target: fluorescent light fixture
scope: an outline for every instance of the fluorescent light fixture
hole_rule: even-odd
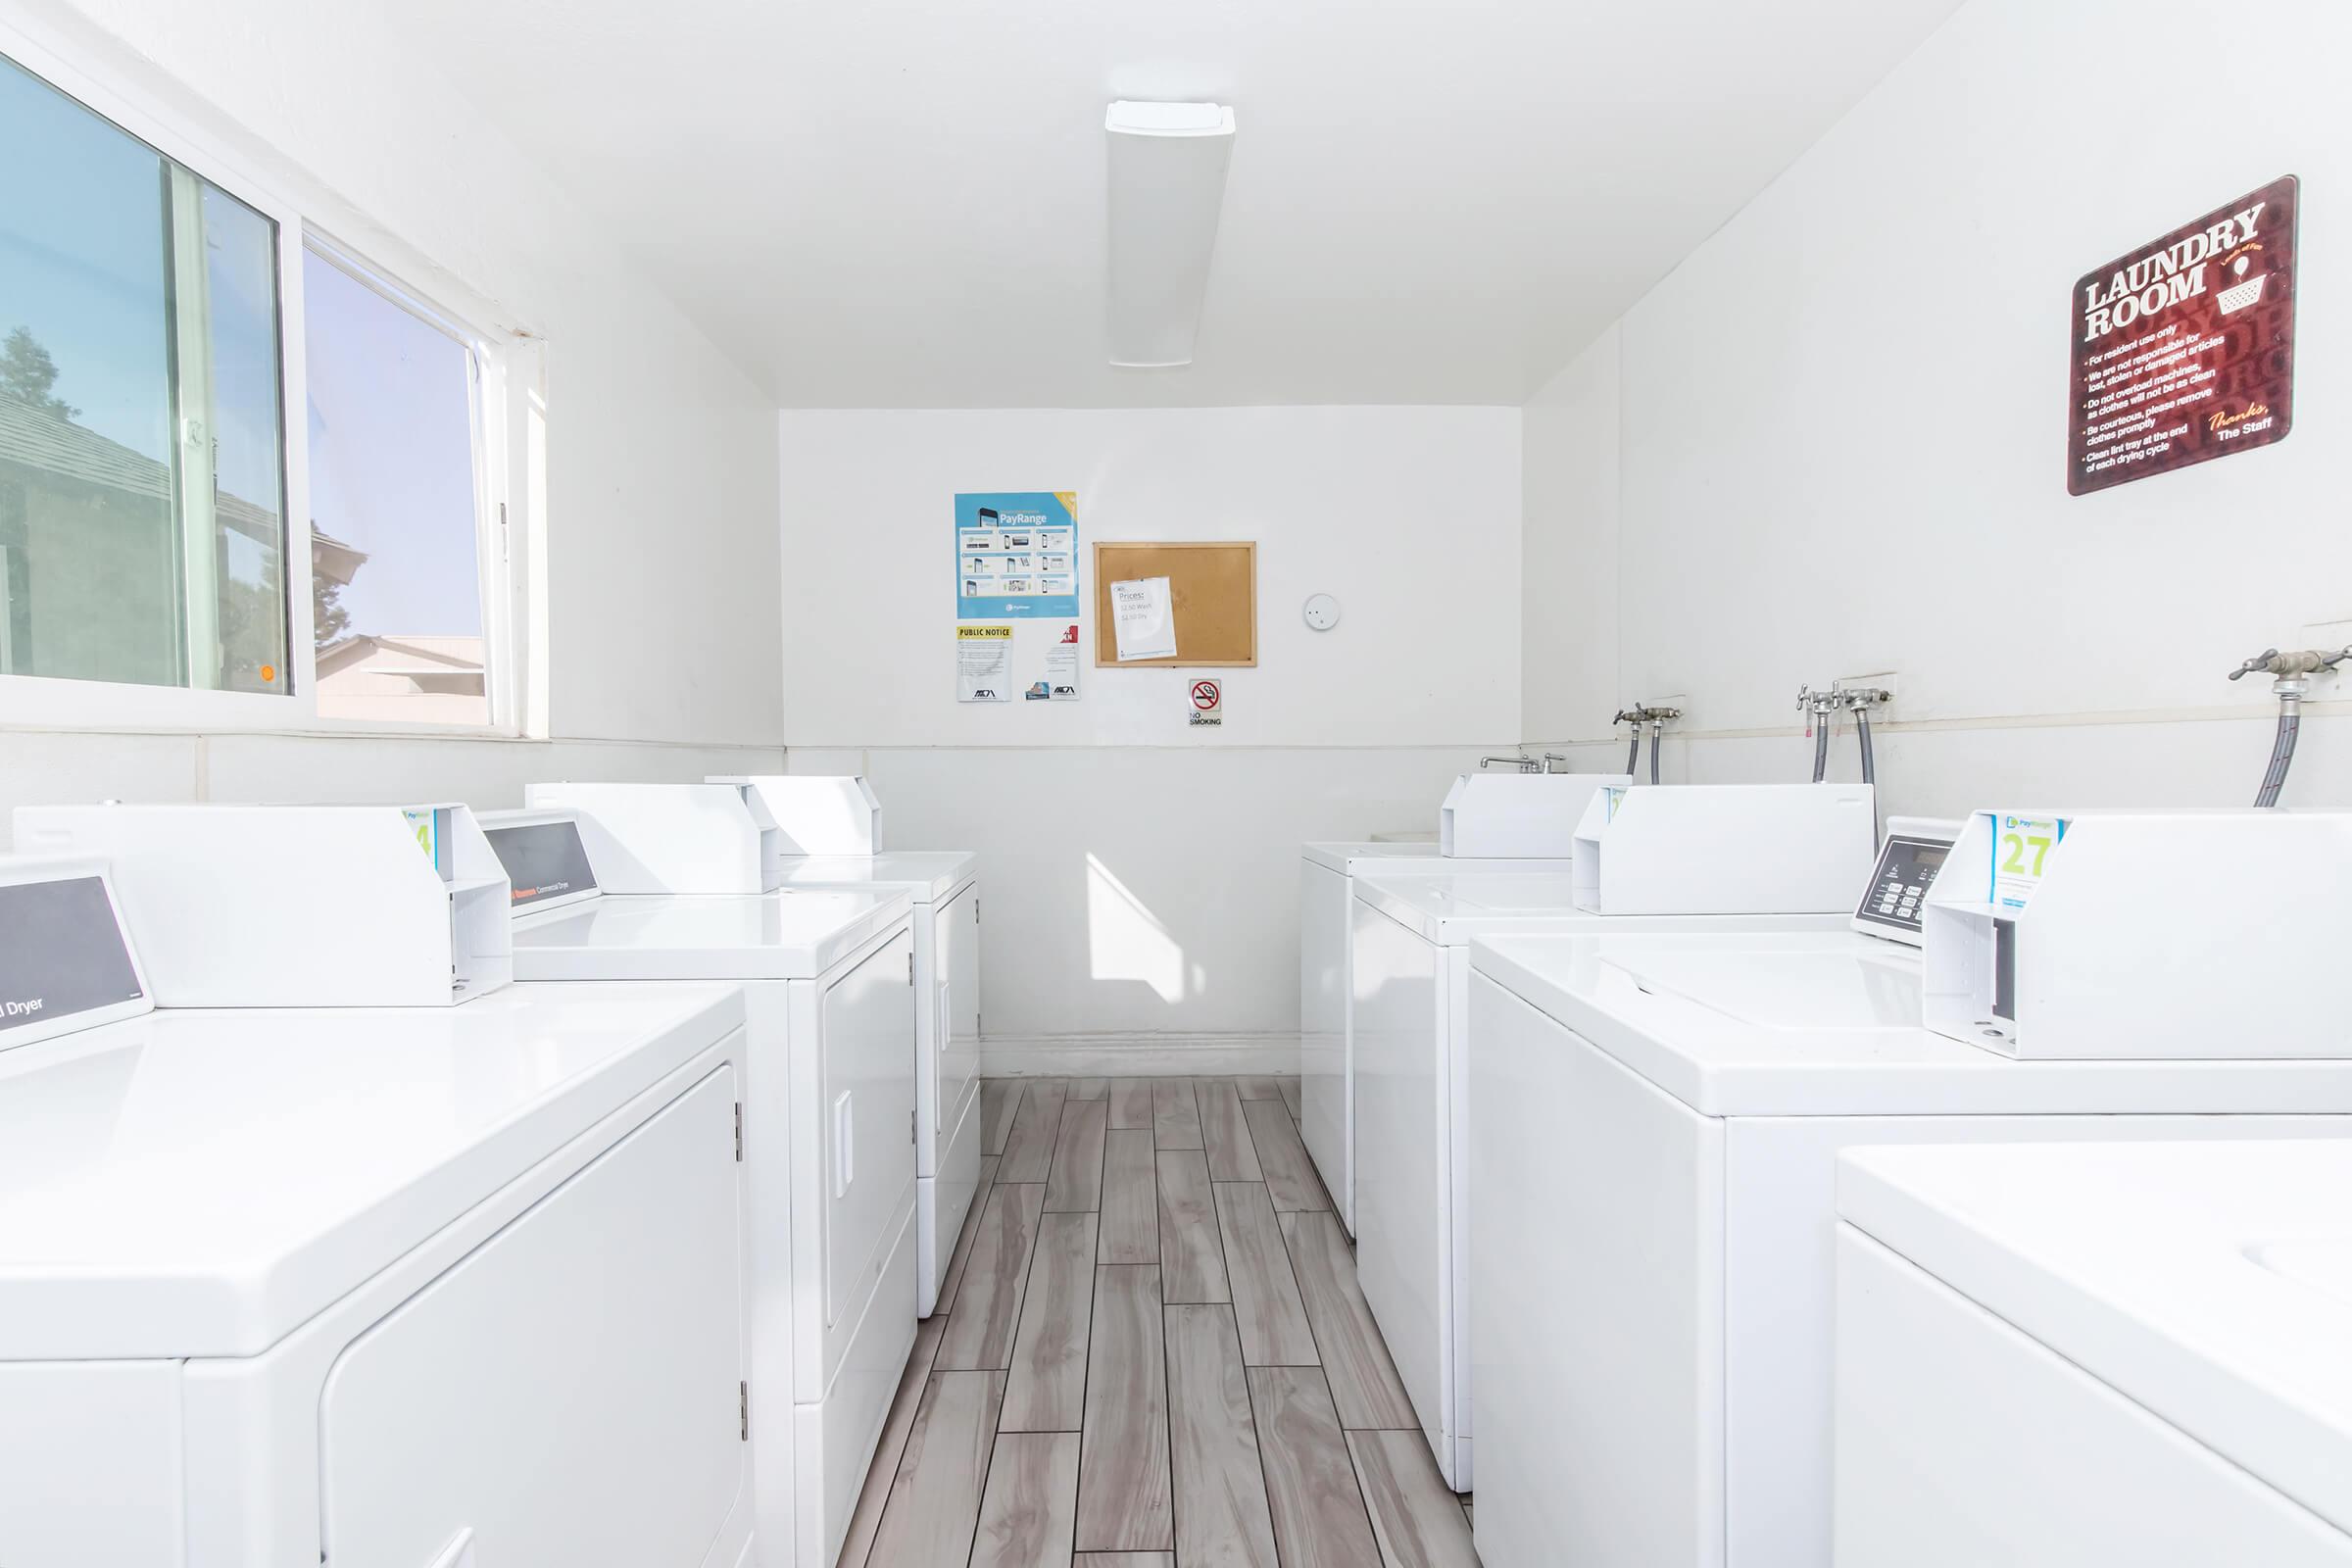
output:
[[[1108,199],[1108,344],[1111,365],[1153,368],[1191,364],[1235,129],[1234,111],[1216,104],[1121,102],[1112,102],[1106,114]]]

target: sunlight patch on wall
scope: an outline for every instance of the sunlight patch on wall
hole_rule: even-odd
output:
[[[1151,987],[1163,1001],[1173,1004],[1182,1000],[1185,993],[1184,951],[1160,921],[1094,854],[1087,854],[1087,880],[1091,972],[1096,980],[1137,980]]]

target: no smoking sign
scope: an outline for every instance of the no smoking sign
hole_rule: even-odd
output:
[[[1221,727],[1223,718],[1221,686],[1216,680],[1200,679],[1190,683],[1190,727]]]

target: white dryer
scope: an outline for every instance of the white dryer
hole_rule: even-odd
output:
[[[981,1012],[978,857],[969,851],[801,854],[810,846],[871,847],[880,835],[881,807],[865,779],[856,776],[767,775],[717,778],[702,784],[536,783],[525,792],[532,809],[572,811],[601,888],[608,895],[751,894],[783,889],[892,887],[911,898],[918,1002],[912,1023],[916,1080],[918,1312],[930,1316],[961,1224],[977,1192],[982,1137],[978,1107]]]
[[[738,896],[612,896],[599,891],[593,858],[570,810],[487,813],[487,839],[514,875],[514,959],[523,991],[536,982],[727,982],[741,987],[749,1029],[741,1136],[749,1177],[751,1374],[748,1410],[760,1555],[771,1566],[828,1568],[838,1552],[914,1335],[916,1292],[915,945],[906,894],[880,888]]]
[[[1838,1176],[1835,1552],[1839,1568],[2066,1568],[2093,1562],[2175,1568],[2240,1562],[2274,1568],[2341,1568],[2352,1563],[2352,1146],[2342,1142],[2222,1143],[1861,1150],[1840,1158]]]
[[[1488,1568],[1577,1562],[1663,1567],[1813,1568],[1831,1559],[1834,1176],[1837,1153],[1855,1145],[2352,1137],[2352,1060],[2249,1059],[2266,1042],[2234,1030],[2209,1033],[2204,1059],[2030,1060],[1923,1027],[1923,963],[1916,943],[1924,910],[1931,951],[1944,909],[1955,940],[1980,940],[1964,909],[1988,907],[1999,863],[1979,812],[1952,851],[1896,833],[1857,906],[1856,933],[1682,937],[1500,935],[1481,940],[1471,955],[1469,1095],[1479,1133],[1468,1153],[1476,1234],[1471,1251],[1471,1388],[1480,1446],[1477,1537]],[[2132,840],[2132,855],[2052,856],[2031,909],[2041,926],[2099,933],[2097,966],[2034,963],[2042,944],[1983,941],[1979,956],[2017,1020],[2082,1019],[2083,986],[2180,998],[2182,1016],[2206,1016],[2239,979],[2232,966],[2198,964],[2193,927],[2268,929],[2233,873],[2198,881],[2144,834],[2092,833],[2086,844]],[[2198,861],[2302,866],[2303,884],[2275,890],[2295,929],[2341,928],[2352,907],[2328,915],[2310,898],[2352,899],[2352,819],[2239,812],[2195,817]],[[2278,832],[2300,835],[2293,855],[2269,853]]]
[[[1353,1234],[1353,1115],[1348,1037],[1350,914],[1357,873],[1376,869],[1388,875],[1454,875],[1476,870],[1498,873],[1568,872],[1572,859],[1466,859],[1441,855],[1434,837],[1425,842],[1391,841],[1309,843],[1302,847],[1300,895],[1301,1132],[1343,1226]]]
[[[478,988],[465,1005],[150,1008],[199,977],[141,970],[100,859],[0,861],[0,1562],[176,1568],[404,1568],[510,1561],[737,1568],[751,1560],[752,1516],[744,1437],[743,1185],[732,1135],[744,1065],[741,998],[727,986]],[[232,851],[214,869],[254,873],[239,898],[293,899],[311,937],[280,921],[266,962],[305,974],[365,958],[337,920],[344,905],[416,903],[410,879],[342,878],[313,862],[294,886]],[[267,814],[117,807],[122,812],[170,809],[199,845],[270,841]],[[412,825],[397,811],[337,808],[349,839],[397,844]],[[216,920],[211,939],[224,955],[246,932]],[[167,955],[194,952],[187,931],[160,942]]]
[[[930,1317],[959,1231],[978,1188],[982,1134],[979,1112],[981,988],[979,858],[972,852],[887,852],[870,855],[787,857],[781,863],[784,891],[880,889],[903,893],[912,901],[916,990],[917,1312]]]
[[[1349,1051],[1353,1115],[1352,1164],[1358,1278],[1444,1475],[1457,1491],[1471,1491],[1470,1217],[1485,1202],[1470,1175],[1471,1150],[1484,1134],[1466,1088],[1479,1045],[1469,1011],[1471,941],[1505,930],[1717,932],[1843,928],[1843,914],[1597,915],[1579,908],[1575,878],[1562,874],[1400,874],[1373,865],[1356,869],[1351,909]],[[1868,839],[1849,847],[1848,899],[1867,869]]]

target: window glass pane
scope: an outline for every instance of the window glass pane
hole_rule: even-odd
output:
[[[332,262],[306,251],[304,286],[318,707],[322,715],[458,724],[489,723],[482,614],[475,470],[475,365],[471,349],[362,283]]]
[[[184,682],[179,570],[173,514],[166,163],[155,152],[5,61],[0,61],[0,148],[41,149],[39,157],[0,156],[0,564],[8,612],[0,621],[0,672],[169,685]]]
[[[39,154],[0,159],[0,673],[253,691],[286,691],[281,421],[279,415],[274,223],[2,58],[0,62],[0,146]]]

